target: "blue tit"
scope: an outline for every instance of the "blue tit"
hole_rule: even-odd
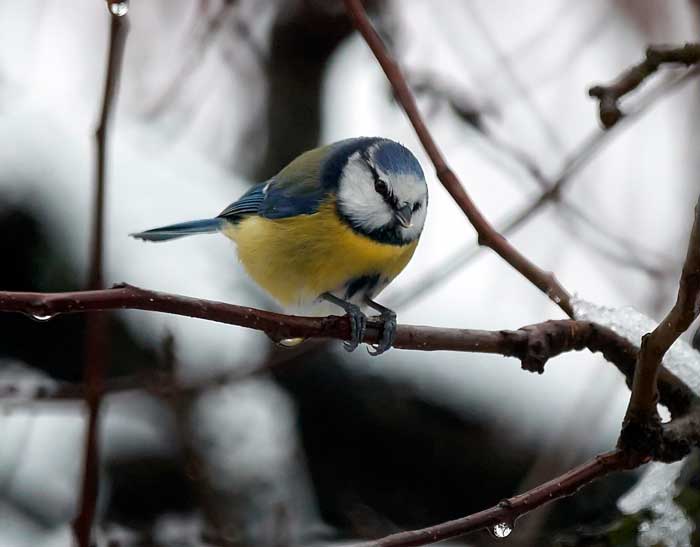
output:
[[[413,154],[401,145],[388,139],[363,137],[344,140],[303,153],[268,181],[255,185],[214,218],[180,223],[133,234],[137,238],[148,241],[165,241],[195,234],[221,232],[236,243],[240,261],[251,278],[284,306],[306,306],[323,300],[343,308],[351,321],[352,337],[345,345],[348,351],[354,350],[363,338],[368,318],[361,309],[367,306],[377,311],[383,327],[380,341],[370,353],[379,355],[391,347],[396,331],[396,313],[373,300],[404,268],[414,253],[424,225],[428,201],[428,190],[421,166]]]

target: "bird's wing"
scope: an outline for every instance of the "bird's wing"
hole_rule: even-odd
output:
[[[324,153],[324,147],[309,151],[301,155],[269,181],[255,185],[236,201],[227,207],[219,216],[235,222],[248,215],[257,215],[271,219],[277,219],[315,213],[329,190],[323,188],[319,180],[320,160]]]
[[[218,216],[233,221],[240,220],[241,217],[258,213],[261,205],[265,199],[265,187],[268,183],[261,183],[253,186],[237,200],[224,209]]]

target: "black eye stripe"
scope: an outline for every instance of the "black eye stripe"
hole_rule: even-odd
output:
[[[398,202],[395,196],[390,192],[387,182],[381,179],[376,169],[371,162],[368,150],[366,149],[361,152],[362,158],[370,171],[374,180],[374,185],[375,189],[383,198],[385,202],[394,208],[398,208]]]
[[[379,175],[374,166],[372,165],[368,150],[362,150],[362,157],[370,171],[374,180],[375,189],[381,181],[386,187],[386,183],[380,179]]]

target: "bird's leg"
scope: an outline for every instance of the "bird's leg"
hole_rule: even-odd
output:
[[[366,329],[367,317],[358,306],[329,293],[324,293],[319,297],[344,309],[350,321],[351,331],[351,339],[343,343],[344,348],[349,352],[354,351],[363,339]]]
[[[382,336],[379,343],[375,346],[373,351],[368,348],[368,352],[373,356],[380,355],[392,347],[396,335],[397,327],[396,313],[392,310],[372,300],[368,297],[365,297],[365,302],[367,305],[380,313],[380,319],[382,323]]]

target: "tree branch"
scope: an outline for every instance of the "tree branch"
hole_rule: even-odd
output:
[[[98,421],[105,373],[108,366],[109,343],[108,338],[108,327],[103,316],[99,314],[88,318],[86,333],[85,354],[86,400],[89,412],[84,454],[83,475],[79,511],[72,525],[80,547],[89,547],[99,487]],[[128,23],[126,16],[129,0],[107,0],[107,7],[110,14],[110,23],[107,65],[104,80],[104,88],[99,123],[94,135],[96,151],[96,164],[92,226],[90,248],[90,264],[87,284],[89,289],[96,290],[103,287],[103,261],[104,221],[108,127],[117,89]]]
[[[486,510],[458,519],[422,529],[398,533],[379,539],[359,544],[353,547],[408,547],[425,545],[464,535],[478,530],[500,526],[500,530],[510,531],[519,517],[550,502],[573,494],[587,484],[612,472],[634,468],[641,464],[641,461],[632,461],[621,449],[596,456],[595,458],[567,472],[524,493],[505,500]]]
[[[624,420],[620,440],[621,446],[629,447],[649,454],[657,446],[661,428],[656,410],[658,398],[657,385],[658,374],[663,357],[672,344],[686,331],[700,312],[700,198],[694,210],[694,220],[689,240],[686,258],[681,274],[676,302],[666,316],[653,331],[643,337],[638,355],[631,396]]]
[[[0,292],[0,312],[14,312],[45,319],[68,313],[85,313],[110,310],[132,309],[161,312],[224,323],[262,331],[275,341],[290,338],[327,338],[347,340],[351,334],[349,321],[345,316],[311,317],[292,316],[225,303],[151,291],[127,285],[121,285],[111,289],[66,293]],[[547,360],[566,352],[587,349],[593,352],[599,352],[617,367],[631,386],[638,348],[606,327],[585,321],[557,320],[524,327],[520,329],[495,331],[403,325],[398,325],[394,348],[424,351],[455,351],[496,354],[518,358],[526,370],[542,373]],[[674,416],[685,414],[696,398],[691,389],[666,369],[661,368],[659,384],[662,404],[668,407]],[[380,335],[380,325],[370,320],[363,342],[377,343]]]
[[[599,99],[599,114],[601,122],[604,128],[608,129],[614,126],[624,115],[618,104],[621,98],[638,87],[664,64],[683,65],[687,67],[700,63],[700,44],[694,43],[688,43],[683,46],[675,48],[667,46],[651,46],[647,49],[645,59],[641,62],[627,70],[613,82],[607,85],[599,85],[592,87],[589,91],[590,96]]]
[[[457,537],[488,528],[504,537],[511,532],[518,518],[553,501],[572,495],[588,484],[613,472],[634,469],[650,461],[651,457],[643,456],[638,453],[619,449],[598,455],[594,458],[526,492],[504,500],[491,508],[454,520],[417,530],[401,532],[378,539],[354,545],[353,547],[409,547],[422,546]],[[700,440],[700,418],[694,413],[673,421],[667,425],[660,443],[661,461],[678,461],[688,453],[691,445],[697,445]]]
[[[553,501],[572,495],[588,484],[613,472],[634,469],[650,461],[650,457],[620,449],[600,455],[526,492],[502,501],[493,507],[462,518],[417,530],[402,532],[352,546],[356,547],[409,547],[426,545],[461,536],[483,529],[490,528],[493,532],[502,537],[509,534],[518,518]],[[697,445],[700,440],[700,418],[694,413],[671,422],[665,428],[663,439],[659,439],[659,460],[670,462],[679,460],[689,453],[691,445]]]
[[[573,318],[573,310],[568,293],[551,272],[544,271],[524,256],[501,235],[494,228],[481,213],[447,163],[426,125],[418,109],[414,98],[398,65],[388,52],[380,37],[372,26],[362,5],[360,0],[344,0],[346,8],[358,30],[369,46],[390,82],[396,96],[406,113],[435,169],[439,180],[464,213],[477,232],[479,244],[491,248],[508,263],[542,291],[568,315]]]

